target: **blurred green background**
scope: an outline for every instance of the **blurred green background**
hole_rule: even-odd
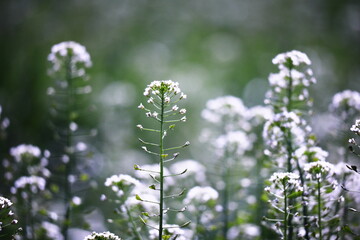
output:
[[[262,104],[267,86],[267,75],[277,70],[270,61],[278,53],[295,49],[305,52],[313,62],[313,69],[319,83],[312,88],[315,101],[315,111],[325,111],[333,94],[344,89],[360,90],[360,0],[305,0],[301,1],[283,0],[196,0],[192,1],[168,0],[78,0],[68,1],[2,0],[0,4],[0,77],[0,103],[3,108],[3,115],[11,120],[5,149],[23,143],[31,143],[47,149],[52,140],[52,133],[48,127],[48,115],[46,89],[53,83],[47,72],[47,59],[51,46],[59,42],[72,40],[84,45],[92,57],[93,65],[89,72],[93,87],[93,101],[98,108],[98,124],[99,134],[94,143],[94,148],[98,149],[100,158],[105,159],[116,166],[126,159],[130,170],[133,162],[146,162],[146,157],[138,151],[140,145],[137,141],[138,130],[134,126],[146,120],[136,106],[143,100],[143,89],[153,80],[171,79],[180,82],[181,89],[187,94],[188,124],[180,129],[179,143],[188,140],[195,143],[201,127],[200,113],[208,99],[227,94],[241,97],[247,106]],[[186,156],[193,157],[197,155],[194,147]],[[119,171],[124,171],[123,163]]]

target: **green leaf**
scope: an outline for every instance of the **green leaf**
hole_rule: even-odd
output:
[[[134,170],[140,170],[140,166],[136,164],[134,166]]]
[[[80,180],[83,182],[88,181],[90,177],[89,176],[88,174],[81,174],[80,176]]]
[[[299,192],[294,192],[288,195],[288,198],[294,198],[298,197],[302,195],[302,192],[298,191]]]
[[[156,189],[155,185],[150,185],[149,188],[153,190],[157,190]]]
[[[142,216],[143,215],[147,217],[150,217],[149,213],[147,212],[142,212]]]
[[[163,235],[162,238],[164,240],[166,240],[170,239],[171,236],[169,235]]]
[[[135,197],[137,199],[135,200],[143,201],[139,195],[137,193]]]

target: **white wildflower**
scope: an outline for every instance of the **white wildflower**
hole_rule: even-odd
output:
[[[10,155],[12,155],[15,159],[19,163],[23,156],[24,157],[38,158],[41,156],[41,152],[39,148],[33,145],[21,144],[20,146],[14,147],[10,149]]]
[[[121,238],[114,234],[109,232],[110,231],[105,231],[107,232],[98,233],[94,232],[91,234],[85,237],[84,240],[121,240]]]

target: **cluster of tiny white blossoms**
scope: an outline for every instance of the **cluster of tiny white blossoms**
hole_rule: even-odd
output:
[[[192,179],[191,175],[199,185],[205,182],[206,182],[206,167],[197,161],[189,159],[190,160],[183,160],[175,163],[171,165],[170,170],[173,174],[174,174],[178,173],[180,169],[181,170],[187,169],[186,174],[187,175],[179,175],[178,177],[185,180]]]
[[[348,90],[344,90],[344,91],[337,93],[333,96],[332,101],[329,107],[332,111],[350,110],[355,111],[360,111],[360,93],[356,91]]]
[[[36,146],[35,146],[28,144],[23,144],[19,145],[10,149],[10,155],[14,157],[14,159],[18,162],[20,162],[23,157],[35,158],[39,158],[41,155],[41,150]]]
[[[100,233],[94,232],[84,238],[84,240],[120,240],[122,239],[118,236],[108,231]]]
[[[50,74],[61,71],[65,64],[71,64],[69,66],[74,77],[81,76],[85,75],[85,68],[88,68],[92,66],[91,58],[85,47],[78,43],[71,41],[66,41],[55,45],[51,47],[51,52],[48,56],[48,61],[52,63],[52,67],[50,70]]]
[[[0,210],[3,209],[9,208],[9,207],[13,205],[13,203],[8,199],[4,197],[0,196]]]
[[[305,163],[315,161],[325,161],[328,156],[329,155],[327,151],[323,150],[321,147],[315,146],[309,145],[311,146],[302,146],[296,150],[294,156],[298,159],[300,166],[303,166]]]
[[[21,177],[15,181],[14,185],[11,189],[11,192],[14,194],[18,192],[19,191],[25,191],[28,189],[33,193],[35,194],[39,192],[40,191],[45,191],[46,181],[43,177],[35,176],[23,176]]]
[[[287,139],[292,142],[294,150],[295,149],[303,146],[306,141],[307,134],[311,129],[308,125],[307,127],[305,120],[301,119],[296,113],[284,111],[280,113],[275,114],[272,119],[269,120],[265,123],[263,131],[263,138],[268,148],[264,151],[268,156],[272,153],[276,153],[281,155],[286,153],[286,146],[284,143],[287,137],[287,133],[291,133],[292,139]]]
[[[324,161],[318,161],[314,162],[311,162],[304,165],[304,170],[306,174],[307,172],[306,178],[316,180],[321,179],[325,177],[329,177],[333,175],[334,171],[334,165],[328,162]]]
[[[63,240],[64,238],[62,234],[61,235],[61,231],[60,227],[53,223],[47,221],[43,221],[41,224],[42,229],[44,229],[46,233],[46,237],[48,237],[50,239]]]
[[[199,204],[206,204],[210,201],[215,201],[218,199],[219,195],[217,191],[213,188],[208,186],[204,187],[196,186],[192,188],[188,191],[188,192],[185,199],[184,198],[184,203],[187,205],[193,203],[191,204],[195,204],[195,206]]]
[[[186,109],[182,108],[180,109],[176,103],[181,100],[187,98],[187,95],[183,93],[179,87],[179,83],[171,80],[164,80],[160,81],[154,81],[149,84],[145,89],[143,94],[148,98],[147,103],[154,106],[158,110],[160,110],[162,106],[161,105],[162,103],[164,108],[167,108],[164,113],[168,116],[177,115],[177,114],[184,115],[186,114]],[[147,108],[141,103],[138,108],[146,111],[146,117],[152,117],[159,120],[159,112],[151,110]],[[186,116],[182,116],[179,121],[186,122]],[[137,125],[138,128],[143,129],[142,125]]]
[[[106,180],[104,185],[107,187],[111,187],[112,191],[114,191],[119,197],[124,195],[124,190],[129,190],[129,188],[140,185],[140,182],[136,179],[128,175],[124,174],[120,174],[118,175],[114,175],[106,179]]]
[[[202,112],[201,115],[203,119],[218,126],[223,126],[226,131],[230,131],[235,130],[233,125],[241,126],[242,130],[248,131],[252,128],[248,121],[248,111],[247,107],[243,103],[243,102],[240,98],[232,96],[224,96],[213,99],[208,100],[206,104],[205,108]]]
[[[289,172],[276,172],[270,177],[269,181],[272,183],[272,187],[275,189],[287,190],[287,189],[295,191],[303,191],[303,188],[299,179],[299,175],[295,173]],[[264,190],[268,191],[271,189],[267,186]]]
[[[350,129],[350,131],[354,132],[355,134],[360,136],[360,119],[357,119]]]
[[[164,227],[165,234],[172,237],[168,239],[185,240],[192,239],[192,231],[188,229],[184,229],[177,225],[173,224],[165,224]],[[150,229],[149,232],[149,238],[152,240],[158,239],[158,230],[156,229]]]
[[[238,155],[243,155],[246,151],[251,149],[252,147],[252,140],[247,134],[242,131],[238,130],[240,131],[232,131],[225,134],[221,135],[215,140],[214,144],[216,151],[217,149],[216,154],[219,156],[225,156],[225,153],[228,152]]]
[[[312,64],[307,55],[303,53],[295,50],[289,52],[283,53],[278,55],[272,60],[273,64],[278,65],[279,72],[270,74],[269,81],[271,88],[266,94],[265,103],[274,105],[281,108],[283,104],[286,104],[290,102],[301,102],[309,105],[311,102],[309,98],[309,93],[307,88],[312,84],[316,83],[316,80],[313,75],[313,71],[308,67]],[[287,94],[287,89],[293,89],[291,98],[290,100]]]

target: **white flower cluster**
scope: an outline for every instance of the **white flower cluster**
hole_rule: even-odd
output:
[[[307,55],[298,51],[294,50],[292,51],[280,54],[275,57],[272,62],[277,65],[280,71],[279,73],[273,73],[269,75],[269,81],[271,88],[266,94],[265,104],[269,104],[276,105],[276,106],[289,103],[291,101],[302,102],[306,104],[311,104],[311,101],[309,101],[309,93],[307,88],[312,84],[316,83],[316,80],[313,75],[313,71],[308,67],[311,63]],[[288,99],[289,96],[287,94],[290,89],[292,93],[291,99]]]
[[[304,170],[306,174],[307,172],[306,178],[310,179],[319,180],[325,177],[325,178],[328,177],[332,176],[334,172],[334,165],[328,162],[324,161],[317,161],[315,162],[311,162],[304,165]]]
[[[308,162],[325,161],[329,154],[328,153],[328,152],[317,146],[302,146],[296,150],[295,153],[295,157],[298,159],[300,166],[304,166],[303,165]]]
[[[42,227],[46,232],[46,237],[48,237],[50,239],[59,240],[63,240],[64,238],[62,234],[61,235],[61,231],[60,227],[52,223],[45,221],[41,223]]]
[[[241,99],[233,96],[223,96],[207,101],[205,109],[201,113],[203,119],[211,123],[222,126],[224,124],[225,130],[228,131],[234,130],[234,125],[239,126],[246,131],[250,130],[251,126],[248,121],[248,110]]]
[[[121,175],[114,175],[106,179],[105,184],[105,186],[110,187],[119,197],[123,195],[124,193],[124,188],[133,186],[137,186],[141,184],[138,180],[128,175],[124,174],[119,174]]]
[[[24,190],[28,187],[32,193],[36,194],[39,191],[44,191],[45,189],[46,181],[44,178],[37,176],[23,176],[21,177],[15,181],[14,186],[12,189],[12,193],[17,193],[18,190]]]
[[[354,126],[353,124],[352,127],[350,128],[350,132],[351,131],[360,136],[360,119],[357,119],[355,122]]]
[[[157,80],[152,82],[145,88],[144,92],[144,96],[148,97],[147,103],[155,106],[155,108],[160,109],[164,106],[164,116],[172,116],[178,114],[183,115],[186,113],[186,109],[182,108],[180,109],[175,103],[182,99],[186,99],[187,95],[183,93],[179,87],[179,83],[171,80],[163,80],[159,81]],[[159,112],[148,109],[141,103],[138,108],[146,111],[146,116],[156,118],[154,119],[159,119]],[[185,115],[178,120],[184,122],[187,120]],[[174,99],[177,95],[178,97]]]
[[[303,191],[300,180],[299,179],[299,175],[295,173],[287,172],[276,172],[270,177],[269,181],[273,184],[273,188],[277,189],[286,190],[290,188],[293,190],[298,191]],[[269,188],[266,188],[267,191],[269,191]]]
[[[0,210],[3,209],[9,208],[13,203],[8,199],[4,197],[1,197],[0,195]]]
[[[144,96],[150,97],[151,94],[155,95],[159,95],[158,96],[163,93],[173,94],[178,95],[176,94],[181,94],[181,96],[179,97],[186,98],[186,94],[185,96],[181,91],[179,87],[179,83],[178,82],[174,82],[171,80],[164,80],[158,81],[160,80],[156,80],[152,82],[145,88],[144,92]],[[166,101],[171,99],[165,99],[165,103]]]
[[[24,157],[39,158],[41,155],[41,150],[37,147],[32,145],[22,144],[20,146],[14,147],[10,149],[10,155],[14,157],[17,162],[20,162],[23,156]]]
[[[72,73],[74,77],[80,76],[84,76],[85,72],[85,68],[88,68],[92,66],[91,58],[89,54],[86,50],[86,48],[78,43],[71,41],[66,41],[55,45],[51,47],[51,52],[48,56],[48,61],[52,63],[52,67],[50,70],[50,74],[60,71],[68,61],[69,62]]]
[[[200,204],[206,204],[210,201],[215,201],[218,199],[219,195],[217,191],[211,187],[207,186],[207,187],[194,186],[196,187],[191,188],[188,192],[185,199],[184,198],[184,203],[187,204],[187,205],[192,203],[193,205],[195,202],[195,205]]]
[[[171,165],[170,169],[173,174],[176,174],[183,170],[187,169],[186,174],[178,175],[179,178],[184,179],[189,179],[189,176],[193,176],[195,178],[196,182],[200,184],[206,181],[206,167],[198,162],[199,161],[192,160],[188,159],[190,160],[185,160],[179,161]]]
[[[263,131],[263,138],[268,148],[265,152],[268,156],[272,152],[282,155],[286,153],[286,147],[285,142],[287,141],[288,134],[290,132],[292,139],[288,139],[290,141],[292,141],[293,148],[296,149],[304,145],[306,139],[307,133],[312,129],[308,126],[306,126],[306,122],[297,115],[297,113],[284,111],[284,112],[276,114],[269,120],[265,123]]]
[[[333,96],[332,101],[329,107],[331,111],[348,110],[346,109],[360,111],[360,93],[356,91],[348,90],[344,90],[344,91],[337,93]]]
[[[164,226],[165,234],[172,236],[173,238],[169,238],[171,239],[175,239],[174,237],[176,236],[176,240],[185,240],[192,239],[192,235],[193,235],[192,231],[188,229],[183,229],[178,226],[179,225],[169,224],[165,224]],[[156,229],[152,229],[150,230],[149,231],[149,238],[153,240],[158,239],[159,231]]]
[[[217,155],[221,157],[221,156],[225,156],[226,152],[233,154],[239,155],[243,155],[246,151],[251,149],[252,147],[252,141],[245,132],[238,130],[240,131],[232,131],[220,136],[216,139],[214,144],[217,151]]]
[[[84,240],[121,240],[121,238],[114,234],[108,231],[100,233],[94,232],[91,234],[85,237]]]

